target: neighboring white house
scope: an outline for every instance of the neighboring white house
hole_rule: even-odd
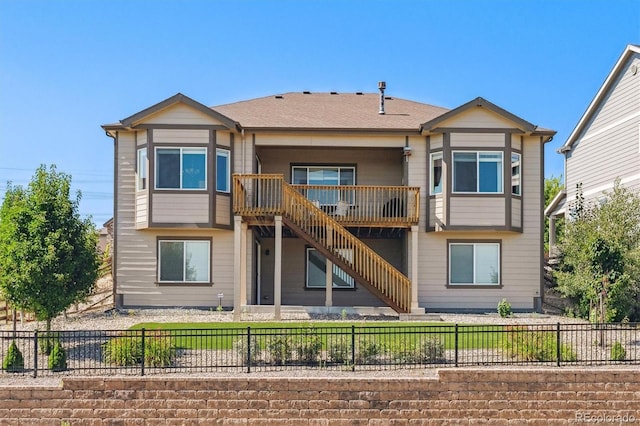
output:
[[[549,242],[551,247],[555,242],[555,221],[557,217],[566,215],[575,200],[577,185],[581,184],[582,193],[585,201],[593,201],[603,196],[603,191],[611,190],[617,177],[627,189],[640,191],[640,46],[628,45],[625,49],[563,146],[558,150],[565,158],[564,176],[565,182],[565,190],[558,194],[545,210],[545,214],[550,218]]]
[[[117,306],[216,306],[219,300],[237,313],[266,305],[278,316],[283,305],[329,310],[364,307],[415,313],[429,311],[493,310],[504,297],[518,310],[533,310],[540,306],[542,277],[543,148],[556,132],[534,125],[479,97],[452,110],[388,96],[380,83],[381,93],[286,93],[209,108],[180,93],[116,123],[102,126],[115,143],[114,274]]]

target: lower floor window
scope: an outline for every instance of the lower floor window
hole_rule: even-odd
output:
[[[210,282],[210,241],[188,240],[184,241],[176,240],[160,240],[158,250],[158,273],[160,282],[181,282],[204,283]]]
[[[307,248],[307,254],[306,259],[307,261],[306,288],[326,288],[326,258],[316,250],[312,248]],[[332,268],[332,278],[333,288],[354,288],[354,279],[339,267],[334,264]],[[340,253],[346,258],[350,259],[352,250],[345,250]]]
[[[449,284],[494,285],[500,283],[500,243],[472,243],[460,242],[460,243],[449,243]]]

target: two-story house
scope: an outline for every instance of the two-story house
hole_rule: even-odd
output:
[[[586,202],[597,201],[603,197],[605,192],[613,188],[615,180],[619,178],[622,185],[632,190],[640,192],[640,46],[628,44],[566,141],[558,151],[564,155],[564,170],[565,190],[559,193],[545,210],[550,222],[549,238],[550,246],[555,245],[555,222],[557,217],[562,217],[569,213],[576,198],[577,185],[581,184],[582,195]]]
[[[288,93],[208,108],[180,93],[114,124],[102,126],[114,141],[115,216],[114,289],[118,306],[173,306],[214,307],[220,302],[237,313],[264,305],[278,317],[283,307],[295,306],[329,311],[364,307],[408,313],[435,311],[493,310],[503,297],[517,310],[533,310],[540,305],[542,274],[543,145],[552,138],[554,131],[540,128],[479,97],[452,110],[384,95],[384,83],[379,84],[380,93]]]

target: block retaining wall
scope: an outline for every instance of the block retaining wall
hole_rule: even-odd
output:
[[[616,424],[640,424],[640,373],[632,369],[525,369],[509,370],[460,368],[440,370],[437,378],[369,378],[357,377],[319,378],[266,378],[246,376],[237,378],[147,377],[64,378],[61,387],[17,387],[0,385],[0,425],[207,425],[211,424],[334,425],[354,425],[491,424],[495,425]]]

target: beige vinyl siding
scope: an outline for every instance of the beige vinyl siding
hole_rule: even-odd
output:
[[[452,149],[461,148],[480,148],[484,149],[489,148],[502,148],[505,144],[505,136],[501,133],[450,133],[450,142]]]
[[[306,246],[303,240],[295,238],[285,238],[283,242],[282,295],[282,305],[291,305],[325,306],[325,289],[306,289]],[[356,283],[356,290],[332,290],[333,306],[385,306],[385,304],[363,287]],[[262,304],[273,304],[274,239],[262,240],[262,253],[269,249],[270,256],[262,255]],[[402,257],[403,249],[401,240],[379,240],[363,239],[362,241],[384,257],[397,267],[401,268],[404,261]]]
[[[260,134],[256,136],[256,145],[261,146],[321,147],[358,147],[362,148],[379,147],[391,147],[402,148],[405,144],[405,136],[330,136],[301,134],[293,135],[271,134]]]
[[[514,128],[514,123],[491,111],[486,108],[472,108],[440,123],[438,126],[443,128],[450,127],[475,128]]]
[[[252,135],[248,134],[243,139],[242,135],[236,133],[234,136],[234,143],[232,155],[232,163],[233,173],[254,173],[254,164],[256,161],[255,153],[253,148]],[[219,131],[217,135],[221,135]]]
[[[429,219],[429,211],[425,211],[425,201],[429,194],[429,189],[427,186],[428,175],[430,172],[428,165],[429,157],[424,137],[409,137],[409,145],[411,148],[411,155],[400,161],[406,161],[407,167],[407,186],[420,187],[419,209],[420,213],[419,220],[419,226],[424,229]],[[395,150],[392,150],[391,154],[395,155]]]
[[[445,196],[439,195],[434,198],[432,198],[430,203],[430,207],[432,206],[433,215],[430,219],[430,226],[435,226],[437,230],[446,222],[445,213]]]
[[[522,149],[522,143],[521,139],[522,139],[521,135],[513,134],[511,138],[511,140],[512,148],[519,151]]]
[[[231,225],[230,208],[231,200],[231,196],[220,195],[216,195],[216,218],[215,220],[218,225]]]
[[[505,201],[504,197],[458,197],[452,196],[449,201],[450,217],[450,222],[446,225],[455,226],[505,226]]]
[[[217,306],[218,302],[217,293],[224,293],[223,306],[233,306],[233,251],[229,248],[233,246],[233,231],[181,232],[168,230],[153,232],[138,232],[134,234],[137,243],[135,249],[130,251],[129,255],[137,259],[136,263],[131,262],[130,273],[126,278],[118,277],[119,293],[124,295],[124,306],[187,306],[210,307]],[[213,286],[193,286],[178,284],[170,286],[156,284],[157,280],[157,237],[211,238],[211,276]]]
[[[148,191],[137,191],[135,197],[136,206],[135,217],[136,229],[143,229],[148,227]]]
[[[134,124],[178,124],[215,125],[223,125],[223,123],[195,109],[181,103],[178,103],[146,118],[143,120]]]
[[[311,165],[315,164],[328,165],[334,164],[351,165],[356,164],[356,184],[361,185],[402,185],[403,165],[402,149],[370,149],[366,150],[352,149],[291,149],[275,148],[271,149],[261,148],[258,153],[262,161],[262,172],[284,174],[286,180],[290,182],[291,164],[300,164]]]
[[[203,129],[153,129],[153,139],[154,143],[189,144],[209,144],[209,130]]]
[[[225,147],[231,147],[231,141],[230,143],[231,135],[229,132],[217,131],[216,136],[216,144]]]
[[[521,217],[522,209],[522,203],[521,199],[512,198],[512,222],[511,226],[518,228],[520,228],[522,223]]]
[[[435,134],[430,136],[430,150],[435,150],[442,149],[443,145],[443,138],[442,134]]]
[[[178,194],[174,193],[164,194],[156,192],[153,197],[152,221],[158,223],[209,223],[209,198],[208,194]]]
[[[148,140],[147,136],[147,132],[148,131],[145,130],[141,131],[137,131],[135,134],[136,142],[137,146],[141,146],[147,144]]]

